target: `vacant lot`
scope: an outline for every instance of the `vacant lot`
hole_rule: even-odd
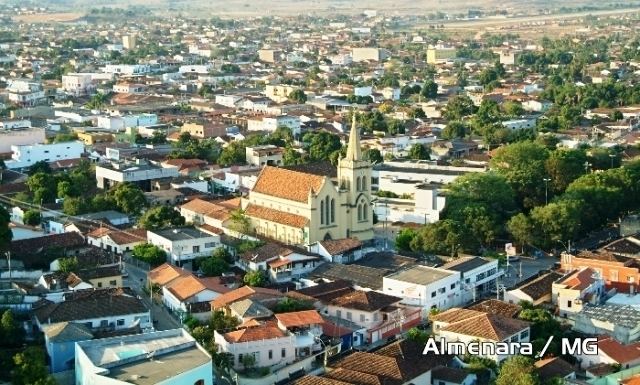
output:
[[[80,18],[85,15],[81,13],[69,12],[62,12],[60,13],[48,13],[38,14],[24,15],[14,16],[13,19],[18,22],[27,23],[38,23],[61,22],[69,22]]]

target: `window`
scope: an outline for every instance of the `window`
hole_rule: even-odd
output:
[[[243,355],[242,353],[238,355],[238,362],[241,363],[242,363]]]
[[[331,204],[330,211],[331,217],[330,219],[331,223],[335,223],[335,200],[333,197],[331,200]]]
[[[572,307],[572,301],[570,300],[568,301],[567,302],[567,307],[570,308]]]
[[[610,273],[610,277],[611,281],[618,281],[618,271],[616,270],[611,270]]]
[[[86,322],[85,325],[86,326],[89,328],[92,328],[93,326],[92,322]]]
[[[363,214],[363,220],[367,220],[368,218],[368,212],[366,203],[363,202],[362,206]]]
[[[115,280],[110,280],[109,284],[111,285],[109,286],[117,286],[117,281]]]
[[[366,178],[365,176],[362,176],[362,191],[365,191],[367,189],[367,185]]]
[[[281,353],[281,357],[284,358],[286,357],[286,348],[282,348]]]
[[[208,242],[210,243],[205,243],[204,246],[206,249],[211,248],[215,248],[216,246],[216,242]]]
[[[439,288],[438,291],[439,294],[444,294],[446,292],[446,288],[442,287],[444,288]]]
[[[108,320],[101,320],[100,322],[100,326],[103,327],[107,327],[108,325]]]
[[[352,320],[352,314],[351,312],[347,312],[346,315],[347,320]]]
[[[324,219],[324,215],[325,211],[324,206],[324,201],[323,199],[320,203],[320,215],[321,213],[320,222],[322,224],[324,224],[325,220]]]
[[[193,253],[199,253],[200,251],[200,246],[193,246]]]
[[[102,282],[98,282],[98,286],[97,284],[98,288],[102,288]]]
[[[512,336],[510,340],[512,342],[517,342],[519,338],[520,337],[516,334],[517,335]]]
[[[273,352],[274,351],[270,350],[268,352],[268,358],[269,360],[273,359]]]
[[[205,383],[204,379],[200,379],[196,381],[195,380],[194,385],[205,385]]]
[[[456,284],[454,283],[453,282],[450,286],[451,289],[455,289]]]
[[[327,224],[329,224],[330,218],[330,200],[329,196],[326,196],[325,199],[325,216]]]
[[[364,314],[360,314],[360,322],[365,322],[365,316]]]
[[[434,297],[436,297],[436,291],[433,291],[431,294],[432,299]]]
[[[529,330],[525,330],[520,333],[520,338],[521,340],[525,339],[529,337]]]
[[[123,319],[118,319],[116,324],[118,325],[116,326],[123,326],[125,324],[125,320]]]
[[[341,310],[336,310],[336,317],[341,318]]]
[[[356,191],[361,191],[361,181],[360,177],[357,177],[356,180],[356,184],[357,186]]]
[[[357,217],[358,221],[361,221],[362,219],[362,210],[361,205],[358,205],[357,208]]]

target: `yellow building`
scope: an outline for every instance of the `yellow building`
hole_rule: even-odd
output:
[[[357,238],[362,241],[373,240],[373,210],[371,202],[371,188],[370,184],[372,167],[369,161],[362,159],[359,134],[354,120],[348,142],[346,157],[340,159],[335,175],[330,175],[325,171],[316,172],[287,169],[269,166],[264,167],[248,197],[242,200],[242,207],[250,220],[252,231],[256,234],[290,244],[307,245],[327,239]]]
[[[445,62],[452,59],[455,59],[457,51],[455,47],[433,46],[429,46],[427,50],[427,63],[432,64],[437,64]]]
[[[122,274],[118,265],[111,265],[107,266],[101,266],[88,269],[80,270],[75,274],[83,281],[91,284],[95,288],[122,287],[123,283]]]
[[[81,131],[83,132],[76,132],[78,139],[82,141],[86,145],[93,145],[97,143],[108,143],[113,142],[115,138],[113,134],[109,133],[101,132],[87,132]]]

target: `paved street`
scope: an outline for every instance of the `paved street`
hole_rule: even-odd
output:
[[[154,303],[152,304],[148,295],[143,291],[143,287],[146,283],[146,271],[130,264],[126,263],[125,268],[129,275],[128,277],[124,279],[124,285],[133,288],[141,297],[144,303],[150,308],[152,319],[158,322],[153,326],[158,330],[162,330],[173,329],[182,327],[179,321],[171,315],[163,305]]]

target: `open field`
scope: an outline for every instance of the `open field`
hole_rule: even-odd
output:
[[[84,16],[84,13],[70,12],[60,12],[58,13],[52,13],[34,14],[14,16],[13,18],[16,22],[27,23],[39,23],[62,22],[68,22],[73,21],[80,18]]]

